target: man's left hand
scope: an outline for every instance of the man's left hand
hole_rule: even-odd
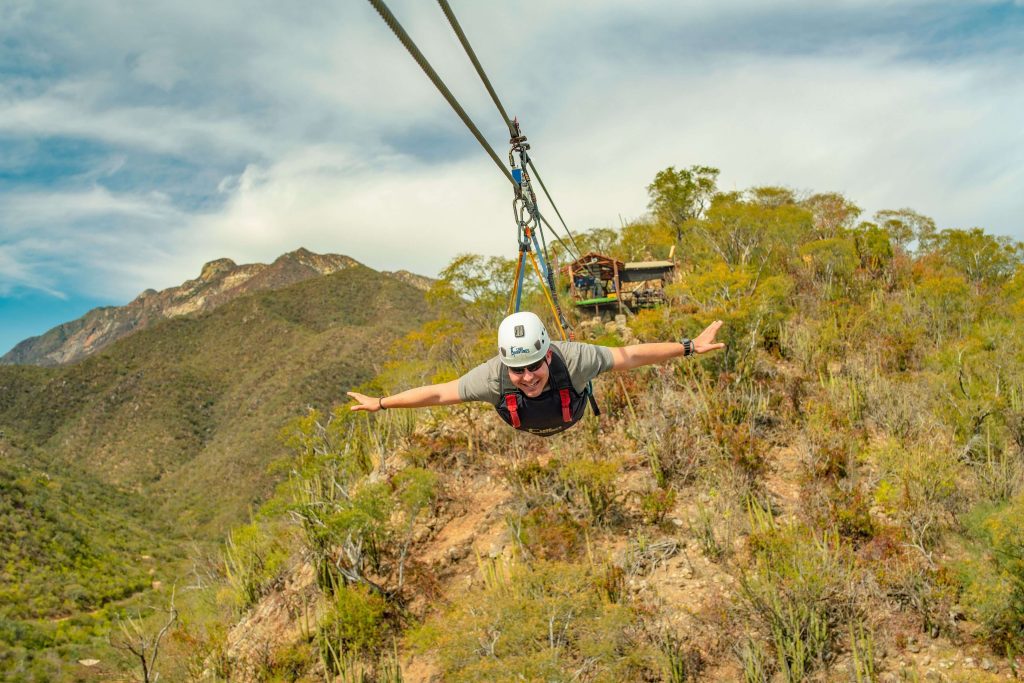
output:
[[[695,353],[700,354],[715,350],[721,349],[725,347],[725,343],[715,343],[716,334],[723,324],[722,320],[717,320],[709,325],[705,330],[692,340],[693,346]]]

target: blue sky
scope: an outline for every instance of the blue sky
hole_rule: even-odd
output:
[[[297,247],[349,255],[373,267],[435,274],[455,253],[513,254],[515,241],[506,182],[370,7],[364,2],[253,3],[235,0],[156,2],[6,0],[0,4],[0,351],[100,304],[125,304],[144,289],[177,285],[215,258],[266,262]],[[720,168],[723,189],[780,183],[801,191],[841,191],[871,214],[880,209],[909,207],[935,218],[941,227],[980,227],[1024,240],[1024,126],[1024,5],[1020,2],[958,2],[857,0],[764,2],[554,0],[490,3],[451,2],[510,113],[520,116],[546,182],[573,229],[617,225],[646,211],[645,185],[666,165],[708,164]],[[501,154],[506,146],[504,128],[436,4],[393,0],[389,4]]]

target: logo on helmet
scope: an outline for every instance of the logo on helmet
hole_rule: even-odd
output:
[[[531,352],[529,348],[518,346],[511,346],[511,355],[513,358],[519,355],[523,354],[527,354]]]

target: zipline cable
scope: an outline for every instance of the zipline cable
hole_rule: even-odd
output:
[[[582,253],[571,231],[562,217],[557,207],[548,191],[535,166],[532,159],[528,157],[528,162],[530,167],[533,172],[533,176],[537,179],[545,195],[555,212],[569,237],[576,249],[576,258],[580,258]],[[561,241],[561,239],[553,229],[548,225],[554,235]],[[569,251],[570,255],[573,252]]]
[[[512,120],[500,100],[486,73],[447,0],[437,0],[439,5],[486,89],[513,137],[519,134]],[[534,176],[540,184],[544,193],[559,219],[570,239],[576,248],[576,258],[582,255],[572,233],[558,209],[535,167],[531,158],[527,157]],[[555,237],[563,241],[549,224],[547,225]],[[566,247],[566,251],[572,256],[573,251]],[[562,241],[563,247],[567,246]]]
[[[518,185],[508,170],[476,126],[432,67],[387,6],[382,0],[367,0],[374,8],[446,100],[506,177],[514,186]]]
[[[388,26],[506,177],[514,186],[518,197],[522,196],[523,186],[503,164],[496,153],[388,7],[383,0],[368,0]],[[524,174],[528,163],[576,249],[576,258],[580,257],[581,251],[531,160],[525,152],[528,147],[525,136],[521,136],[517,122],[510,119],[459,24],[447,0],[437,0],[440,6],[482,81],[509,130],[514,148],[519,148]],[[545,293],[556,315],[556,321],[565,339],[565,332],[562,326],[562,312],[553,297],[555,290],[552,271],[546,266],[548,258],[544,258],[544,275],[531,252],[531,259],[539,277],[547,286]],[[531,203],[533,215],[543,240],[543,225],[560,242],[570,256],[574,253],[545,218],[541,215],[534,199]],[[521,293],[521,285],[517,283],[515,307],[519,307],[518,297]],[[523,254],[521,252],[518,278],[521,283]],[[543,253],[546,257],[547,246],[545,241]],[[520,221],[521,228],[525,225]]]
[[[578,250],[574,251],[558,234],[554,229],[542,215],[539,216],[543,225],[546,226],[554,238],[560,243],[567,253],[575,260],[580,259],[580,254]],[[575,244],[575,241],[570,232],[569,236]]]
[[[511,119],[499,99],[475,53],[471,46],[453,12],[447,0],[437,0],[440,6],[482,81],[512,135],[515,136],[515,130]]]

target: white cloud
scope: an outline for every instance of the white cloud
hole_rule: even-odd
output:
[[[12,196],[0,196],[0,212],[8,235],[20,231],[44,228],[57,232],[73,230],[72,224],[76,221],[103,216],[120,216],[143,220],[164,221],[181,216],[179,212],[169,205],[165,197],[152,193],[146,196],[132,195],[117,195],[102,187],[97,186],[85,191],[63,192],[26,192]]]
[[[346,253],[376,268],[405,268],[435,274],[454,254],[463,251],[494,253],[515,247],[515,234],[505,182],[485,159],[443,166],[426,166],[401,158],[356,161],[344,150],[328,148],[303,149],[271,166],[251,166],[230,183],[234,192],[221,211],[198,218],[181,229],[182,241],[190,245],[179,261],[189,272],[197,270],[202,261],[226,255],[239,262],[268,260],[301,246],[317,251]],[[180,277],[168,275],[168,283]]]
[[[0,133],[29,136],[79,138],[118,146],[174,155],[205,154],[218,151],[225,155],[248,154],[273,154],[277,145],[276,139],[241,119],[225,120],[210,112],[147,105],[137,106],[104,104],[102,95],[115,87],[111,82],[65,82],[38,96],[26,98],[7,97],[0,99]]]
[[[0,296],[8,296],[18,287],[40,291],[59,299],[65,299],[66,295],[55,288],[52,279],[35,271],[28,262],[28,255],[24,245],[17,246],[0,244]]]
[[[4,240],[0,262],[0,292],[8,294],[16,287],[39,290],[64,299],[66,292],[124,299],[139,284],[137,280],[119,278],[126,264],[137,264],[140,276],[158,256],[161,244],[165,241],[165,227],[183,221],[183,215],[157,192],[143,195],[116,194],[97,186],[85,191],[28,192],[13,196],[0,196],[0,230]]]
[[[148,50],[130,60],[130,69],[133,76],[143,83],[153,85],[165,91],[169,91],[177,84],[188,76],[187,71],[177,63],[173,51],[166,47]]]

